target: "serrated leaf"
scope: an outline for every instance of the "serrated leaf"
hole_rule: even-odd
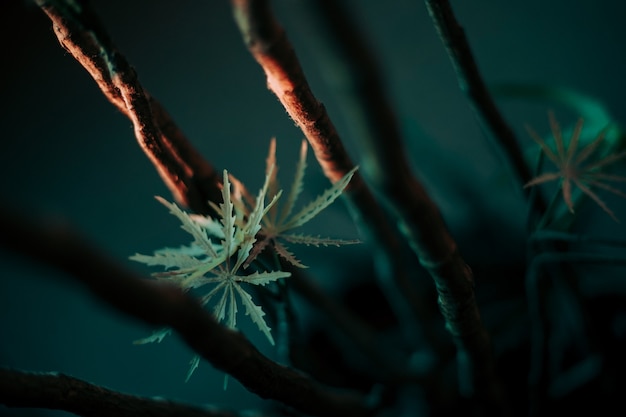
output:
[[[256,272],[252,274],[244,276],[237,276],[237,281],[244,282],[251,284],[263,286],[271,282],[273,282],[279,279],[289,277],[292,273],[281,271],[269,271],[267,272]]]
[[[193,244],[187,245],[182,245],[178,247],[165,247],[154,251],[154,254],[167,254],[165,253],[180,254],[187,255],[195,257],[204,257],[208,256],[204,250],[200,247],[192,243]],[[219,251],[219,246],[213,245],[215,249]]]
[[[190,369],[189,369],[186,377],[185,382],[188,382],[190,378],[199,365],[200,360],[200,356],[198,355],[194,355],[190,362]]]
[[[138,262],[143,263],[149,266],[163,266],[167,269],[174,268],[180,268],[185,269],[195,267],[203,262],[192,256],[176,253],[155,253],[155,255],[143,255],[138,253],[129,257],[129,259]]]
[[[300,268],[309,268],[300,262],[292,253],[287,250],[287,248],[280,243],[275,241],[273,246],[276,253],[288,262],[293,265]]]
[[[171,329],[169,328],[163,328],[153,332],[152,335],[149,336],[145,338],[139,339],[133,342],[133,344],[139,345],[140,344],[155,343],[153,342],[160,343],[167,335],[171,334]]]
[[[362,243],[358,240],[347,240],[316,236],[307,235],[299,234],[282,234],[280,237],[291,243],[302,244],[318,247],[321,246],[338,246],[356,244]]]
[[[279,223],[284,222],[292,212],[296,201],[300,194],[303,188],[303,181],[306,168],[307,143],[304,139],[301,144],[300,155],[299,160],[297,164],[293,182],[289,194],[281,212]]]
[[[171,214],[175,215],[182,223],[181,228],[193,236],[195,244],[205,250],[207,254],[215,258],[218,257],[216,250],[212,245],[204,229],[195,223],[186,212],[182,211],[176,204],[169,202],[161,197],[157,196],[155,198],[162,204],[168,208]]]
[[[201,298],[201,302],[202,306],[206,305],[216,293],[220,291],[226,285],[226,281],[222,281],[208,293]]]
[[[249,213],[253,210],[255,203],[255,199],[243,183],[231,174],[229,174],[230,180],[233,187],[233,202],[235,209],[240,211],[243,215],[247,217]]]
[[[222,192],[223,202],[219,205],[221,218],[222,230],[224,237],[223,246],[228,252],[228,256],[232,255],[236,250],[238,246],[238,243],[235,238],[235,221],[234,208],[231,200],[230,187],[228,173],[225,169],[223,172],[223,183]]]
[[[265,238],[261,240],[256,242],[255,242],[247,258],[243,264],[243,268],[247,268],[268,245],[270,243],[270,239]]]
[[[271,330],[263,318],[265,314],[261,307],[256,305],[252,300],[252,296],[242,289],[239,285],[235,285],[234,288],[238,293],[243,303],[246,308],[246,315],[250,316],[251,319],[266,336],[270,343],[273,345],[275,344],[274,340],[271,334]]]
[[[194,214],[189,214],[189,216],[192,220],[194,222],[200,226],[206,231],[209,236],[212,236],[222,240],[225,238],[221,222],[215,220],[210,217]],[[214,247],[218,245],[213,244]]]
[[[287,230],[304,225],[337,199],[348,184],[358,167],[355,167],[331,187],[302,209],[281,227],[282,230]]]
[[[249,216],[247,225],[243,230],[243,234],[241,247],[238,253],[237,261],[235,265],[234,270],[238,269],[247,259],[256,239],[256,235],[261,229],[261,221],[269,209],[274,206],[280,197],[280,192],[276,195],[273,198],[267,206],[265,206],[265,196],[267,192],[273,168],[270,168],[270,172],[266,176],[264,184],[257,197],[255,208]]]
[[[277,177],[278,167],[276,160],[276,138],[271,138],[270,145],[267,158],[266,159],[266,177],[268,181],[268,191],[269,195],[275,195],[279,193],[280,189],[280,185]],[[269,211],[268,214],[271,219],[275,221],[276,217],[276,206],[272,206]]]

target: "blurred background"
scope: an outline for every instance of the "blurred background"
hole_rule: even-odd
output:
[[[58,43],[47,17],[29,1],[1,1],[3,52],[0,81],[1,110],[0,185],[2,203],[31,215],[66,221],[111,256],[142,272],[148,270],[127,260],[128,256],[188,242],[178,223],[152,196],[172,197],[136,143],[130,122],[105,99],[90,76]],[[479,271],[482,265],[514,265],[523,260],[526,209],[520,186],[510,177],[504,160],[485,137],[458,85],[450,62],[422,1],[352,0],[346,2],[377,58],[415,170],[439,206],[468,263]],[[280,177],[289,185],[302,135],[266,87],[264,75],[247,50],[234,23],[228,1],[94,0],[93,4],[114,42],[135,68],[144,87],[164,105],[200,152],[219,170],[226,168],[253,190],[261,186],[269,138],[277,137]],[[227,392],[222,389],[223,375],[204,361],[188,383],[183,382],[193,353],[173,336],[156,345],[133,346],[132,341],[146,336],[153,330],[102,305],[79,288],[63,280],[48,279],[57,272],[0,251],[0,365],[32,371],[58,371],[120,391],[233,409],[262,408],[263,402],[231,379]],[[626,65],[626,3],[618,0],[530,0],[522,2],[451,1],[457,18],[463,26],[486,83],[527,83],[568,87],[600,100],[617,124],[625,123]],[[324,103],[355,162],[360,162],[359,138],[352,136],[333,89],[332,78],[315,49],[315,26],[299,0],[273,0],[273,7],[295,48],[315,95]],[[368,241],[359,247],[296,250],[321,286],[334,293],[372,267]],[[534,146],[523,128],[526,122],[547,138],[547,102],[499,98],[498,103],[524,149]],[[349,239],[359,236],[342,203],[337,202],[310,224],[315,233]],[[595,208],[588,226],[594,233],[622,237],[626,229]],[[311,154],[303,203],[329,186]],[[63,412],[0,408],[0,416],[66,416]],[[261,351],[273,358],[274,352],[258,330],[244,327],[244,331]],[[574,123],[579,115],[555,104],[558,118],[566,128]],[[621,219],[626,219],[625,204],[603,193],[602,197]],[[315,316],[301,306],[303,326]],[[352,274],[345,274],[345,264],[351,264]]]

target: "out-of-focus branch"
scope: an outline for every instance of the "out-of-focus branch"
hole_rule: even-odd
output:
[[[448,0],[424,0],[435,27],[447,51],[457,75],[457,79],[461,89],[467,96],[477,116],[497,144],[504,152],[515,173],[521,185],[531,180],[533,176],[529,166],[525,161],[514,133],[502,116],[493,99],[481,75],[462,27],[458,23]],[[540,195],[532,208],[541,214],[545,210],[546,204]]]
[[[276,95],[290,116],[301,129],[314,151],[316,157],[328,179],[334,183],[351,170],[354,166],[342,143],[338,134],[324,107],[312,93],[296,55],[282,27],[278,24],[271,11],[267,0],[231,0],[234,16],[248,49],[265,72],[269,89]],[[401,258],[402,244],[396,236],[387,216],[357,171],[346,189],[349,204],[358,225],[368,236],[368,240],[375,245],[378,264],[385,270],[383,281],[394,308],[403,310],[407,299],[415,322],[424,316],[422,309],[425,304],[421,295],[408,275]],[[399,320],[408,328],[416,326],[408,321],[406,314],[399,314]]]
[[[380,164],[374,180],[400,216],[402,230],[416,254],[434,279],[439,295],[439,305],[457,346],[463,387],[469,393],[491,404],[501,404],[488,335],[481,322],[474,295],[474,280],[470,269],[458,253],[456,244],[450,235],[436,206],[428,196],[421,184],[412,177],[407,163],[401,152],[402,148],[392,115],[388,107],[382,103],[381,107],[366,110],[367,116],[375,117],[374,131],[392,134],[393,138],[377,136],[368,142],[372,152],[378,154],[376,164]],[[311,142],[320,163],[331,181],[337,180],[343,172],[351,167],[349,159],[331,122],[323,108],[310,91],[296,57],[282,29],[271,14],[266,0],[231,0],[234,6],[235,16],[249,49],[265,71],[269,86]],[[371,206],[366,209],[357,196],[355,204],[367,226],[378,230],[388,223],[386,219],[369,217]],[[377,84],[358,99],[377,97]],[[358,191],[352,190],[351,197],[360,192],[369,195],[364,183],[357,183]]]
[[[210,213],[207,201],[220,201],[220,192],[218,186],[220,180],[212,166],[203,159],[190,143],[160,103],[146,92],[140,83],[134,70],[120,52],[116,49],[87,0],[37,0],[37,3],[52,21],[54,32],[61,44],[92,76],[108,100],[132,121],[137,139],[143,151],[147,155],[178,202],[187,206],[197,213]]]
[[[158,398],[139,397],[114,391],[67,375],[56,373],[40,373],[26,372],[12,369],[0,368],[0,403],[10,407],[55,409],[67,411],[85,417],[240,417],[239,413],[196,407]]]
[[[290,267],[291,277],[289,278],[292,288],[313,306],[328,317],[330,324],[337,327],[356,347],[360,351],[370,359],[377,375],[383,378],[382,382],[398,383],[403,382],[423,382],[425,375],[419,375],[406,367],[407,358],[405,354],[393,346],[384,344],[385,340],[366,323],[334,299],[330,297],[320,288],[303,274],[298,268]]]
[[[198,195],[212,194],[211,201],[220,201],[221,195],[216,193],[218,180],[212,168],[193,148],[162,105],[142,88],[133,69],[115,47],[90,5],[84,0],[37,0],[40,6],[52,20],[55,32],[61,44],[79,61],[95,80],[107,99],[132,121],[140,144],[145,152],[151,159],[167,185],[172,189],[178,201],[188,205],[196,212],[206,212],[206,199],[197,199]],[[372,346],[365,346],[355,327],[343,325],[339,328],[370,354],[374,354]],[[332,313],[340,317],[339,323],[345,323],[345,309],[336,304]],[[381,360],[385,359],[382,355],[378,355]]]
[[[307,414],[322,416],[365,416],[373,414],[373,410],[360,395],[325,387],[299,372],[279,365],[262,355],[244,336],[221,325],[195,300],[174,287],[160,285],[151,280],[147,280],[102,255],[65,227],[46,223],[38,224],[32,223],[0,206],[0,247],[29,257],[67,273],[73,279],[83,284],[97,297],[118,310],[152,325],[173,328],[191,348],[217,368],[231,375],[238,380],[249,390],[263,398],[276,400]]]
[[[458,252],[456,243],[450,234],[437,207],[419,181],[412,175],[393,110],[384,89],[377,63],[341,1],[333,0],[311,1],[316,7],[317,15],[323,19],[324,26],[318,30],[316,47],[326,52],[324,61],[333,66],[342,77],[334,83],[335,90],[340,92],[341,108],[346,111],[349,122],[364,149],[368,163],[363,167],[370,182],[398,216],[400,227],[423,266],[428,270],[436,285],[441,310],[458,349],[461,387],[465,394],[474,396],[488,402],[493,407],[502,408],[503,401],[495,373],[489,338],[486,330],[482,324],[474,293],[474,281],[472,272]]]

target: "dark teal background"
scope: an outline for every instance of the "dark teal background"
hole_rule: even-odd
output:
[[[0,16],[12,26],[2,26],[3,55],[0,82],[0,186],[1,202],[34,216],[44,216],[69,222],[89,240],[130,268],[145,269],[126,260],[129,255],[187,242],[176,221],[152,196],[172,197],[136,143],[130,122],[108,103],[84,69],[60,47],[44,14],[28,2],[9,0],[0,4]],[[245,48],[231,16],[229,1],[100,0],[93,3],[114,41],[136,69],[144,86],[166,106],[197,148],[219,170],[226,168],[254,189],[261,185],[267,147],[272,136],[278,137],[278,160],[288,184],[302,135],[265,85],[264,74]],[[398,0],[394,2],[352,0],[348,2],[379,60],[415,166],[437,203],[470,264],[501,263],[522,258],[525,207],[521,192],[509,182],[506,169],[482,133],[457,83],[451,65],[421,1]],[[203,361],[189,383],[183,383],[192,353],[173,336],[158,345],[134,346],[131,342],[152,330],[101,305],[80,288],[55,277],[58,273],[2,251],[0,255],[0,365],[35,371],[59,371],[123,392],[237,409],[258,407],[262,402],[231,379],[227,392],[222,390],[222,374]],[[619,124],[626,122],[626,25],[626,2],[615,0],[551,0],[451,2],[465,30],[487,83],[514,82],[556,84],[570,87],[601,99]],[[296,49],[315,94],[326,105],[355,161],[360,161],[358,138],[352,137],[334,96],[320,69],[306,16],[295,0],[278,0],[271,2]],[[321,283],[331,291],[344,285],[330,272],[350,263],[367,267],[371,261],[367,243],[359,247],[297,251]],[[548,104],[500,101],[505,115],[524,146],[531,145],[522,125],[527,122],[546,133]],[[313,227],[316,233],[351,239],[357,234],[340,202],[322,214]],[[623,236],[626,228],[594,209],[589,228],[595,233]],[[311,155],[306,201],[328,185]],[[62,416],[63,412],[0,409],[0,416]],[[262,351],[274,355],[260,333],[244,326],[244,330]],[[603,197],[621,219],[626,219],[625,205],[612,196]],[[578,115],[556,108],[563,125],[572,124]]]

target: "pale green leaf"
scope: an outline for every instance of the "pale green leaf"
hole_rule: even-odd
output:
[[[250,284],[259,285],[263,286],[271,282],[273,282],[279,279],[289,277],[292,273],[281,271],[270,271],[268,272],[256,272],[252,274],[244,276],[237,276],[236,280],[241,282],[245,282]]]
[[[247,259],[253,246],[254,242],[256,242],[256,235],[261,229],[261,221],[269,209],[274,206],[280,197],[280,193],[274,196],[273,198],[267,206],[265,206],[265,197],[271,176],[272,168],[266,177],[264,184],[259,193],[256,200],[256,204],[254,210],[249,214],[248,222],[244,228],[241,246],[239,250],[234,270],[238,269]]]
[[[270,146],[266,160],[266,176],[268,179],[268,191],[269,195],[276,195],[280,190],[280,185],[277,177],[278,167],[276,160],[276,139],[272,138],[270,142]],[[269,217],[274,221],[276,218],[276,206],[272,206],[268,213]]]
[[[226,325],[231,329],[236,329],[236,316],[238,311],[237,306],[235,295],[232,287],[238,287],[238,284],[232,283],[227,286],[228,298],[228,304],[227,308],[228,308],[226,320]]]
[[[202,227],[206,231],[209,236],[212,236],[222,240],[225,238],[221,222],[215,220],[210,217],[196,214],[189,214],[189,216],[193,222]],[[219,246],[214,243],[213,245],[214,247]]]
[[[156,253],[152,256],[139,254],[138,253],[129,257],[129,259],[138,262],[143,263],[149,266],[163,266],[167,269],[174,268],[184,268],[182,269],[192,268],[202,263],[203,262],[192,256],[176,253]]]
[[[282,230],[289,230],[301,226],[309,221],[337,199],[348,184],[358,167],[355,167],[331,187],[302,209],[281,227]]]
[[[208,255],[214,258],[218,257],[217,253],[211,242],[207,236],[206,231],[192,220],[187,213],[183,211],[175,204],[169,202],[161,197],[157,196],[156,199],[162,204],[169,208],[171,214],[175,215],[182,223],[181,228],[190,234],[194,237],[194,244],[204,249]]]
[[[223,246],[228,252],[229,257],[235,252],[238,246],[238,243],[235,239],[235,218],[233,205],[231,199],[230,188],[231,188],[227,171],[223,170],[223,183],[222,192],[223,202],[219,205],[222,226],[222,230],[224,237]]]
[[[223,322],[226,316],[226,311],[227,305],[230,301],[231,303],[235,300],[230,300],[230,295],[232,295],[232,291],[229,290],[233,284],[229,285],[224,285],[223,291],[221,296],[219,300],[213,309],[215,318],[219,322]],[[233,328],[229,323],[228,327]]]
[[[284,222],[292,212],[296,201],[300,194],[303,188],[303,180],[306,168],[307,142],[303,139],[301,146],[300,153],[300,157],[296,167],[296,170],[291,188],[286,201],[281,212],[279,223]]]
[[[160,343],[167,335],[171,334],[171,328],[163,328],[153,332],[150,336],[135,341],[132,343],[137,345],[141,344],[153,343],[155,342]]]
[[[246,308],[246,313],[258,327],[260,331],[264,333],[271,344],[274,345],[274,340],[271,334],[271,330],[265,321],[263,317],[265,314],[260,306],[258,306],[252,301],[252,297],[238,285],[235,285],[234,288],[238,293],[243,303]]]
[[[318,247],[321,246],[338,246],[356,244],[362,243],[358,240],[347,240],[330,238],[326,237],[314,236],[299,234],[281,234],[280,237],[291,243],[302,244]]]
[[[190,362],[190,369],[189,369],[186,377],[185,382],[188,382],[190,378],[199,365],[200,360],[200,356],[198,355],[194,355]]]
[[[221,280],[217,286],[216,286],[208,293],[201,298],[201,303],[203,306],[207,304],[212,298],[215,294],[221,290],[226,286],[227,282],[228,281],[223,280],[222,281]]]

